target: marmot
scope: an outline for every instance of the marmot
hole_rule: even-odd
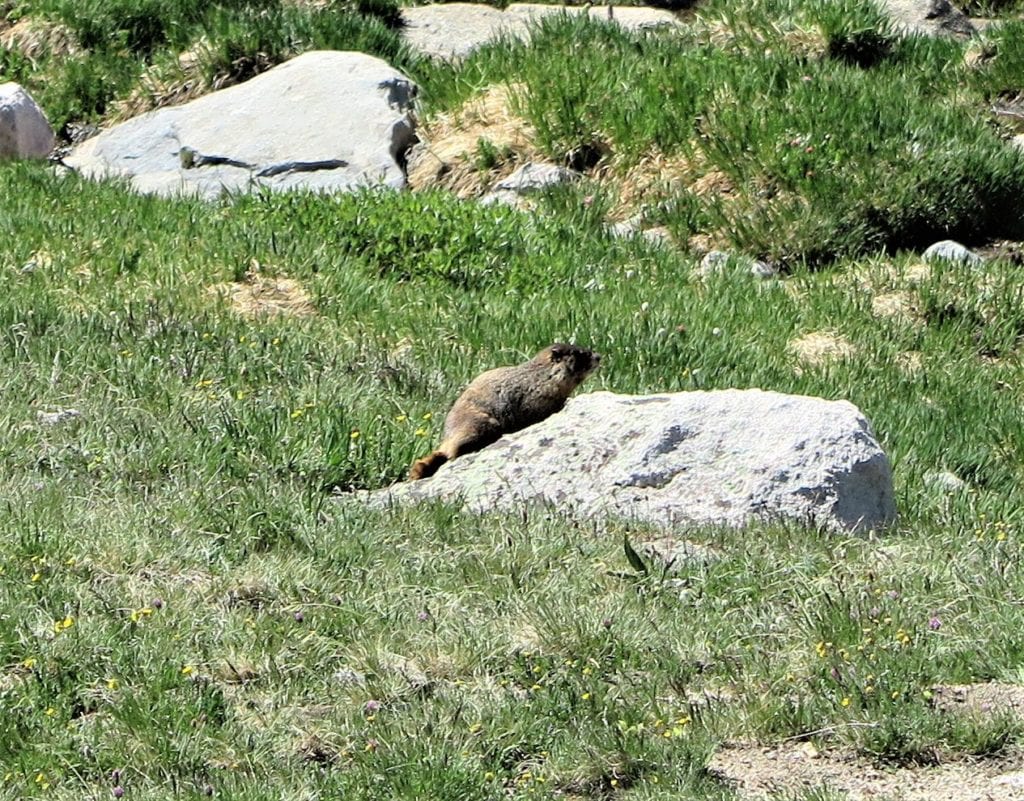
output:
[[[472,381],[455,402],[445,420],[442,442],[435,452],[413,463],[408,476],[412,480],[430,477],[446,462],[459,456],[480,450],[506,434],[514,432],[541,421],[562,408],[570,394],[600,364],[600,354],[570,344],[556,343],[544,349],[529,361],[522,364],[488,370]]]

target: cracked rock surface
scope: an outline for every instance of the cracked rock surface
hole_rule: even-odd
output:
[[[397,160],[413,140],[413,127],[409,113],[416,88],[408,78],[380,59],[356,52],[314,51],[299,56],[244,83],[206,95],[184,105],[156,110],[120,124],[77,146],[65,160],[67,165],[91,177],[123,177],[139,192],[166,195],[197,195],[213,199],[224,191],[244,192],[259,188],[343,191],[371,183],[403,188],[406,180]]]
[[[482,451],[453,460],[430,479],[403,483],[368,495],[370,504],[385,505],[437,499],[460,502],[473,511],[508,508],[537,500],[585,517],[608,515],[645,521],[669,528],[691,524],[738,526],[757,520],[790,520],[845,532],[863,532],[884,527],[896,518],[890,465],[862,413],[852,403],[750,389],[632,396],[598,392],[575,397],[560,414],[502,439]]]

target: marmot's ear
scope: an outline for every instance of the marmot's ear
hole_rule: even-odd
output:
[[[560,343],[556,343],[550,347],[550,353],[553,360],[558,361],[566,357],[570,352],[568,347]]]

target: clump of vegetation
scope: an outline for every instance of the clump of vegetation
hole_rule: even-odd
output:
[[[1024,213],[1016,199],[1024,194],[1024,154],[1006,145],[978,111],[955,100],[947,73],[958,68],[961,50],[956,44],[898,40],[873,6],[832,3],[808,7],[790,24],[818,25],[823,32],[822,59],[786,48],[791,32],[752,23],[747,12],[725,12],[718,24],[730,30],[724,46],[693,33],[654,35],[637,40],[617,27],[584,19],[543,21],[529,45],[507,41],[472,55],[463,66],[424,74],[429,101],[440,106],[459,101],[469,87],[502,80],[516,86],[519,109],[535,128],[540,145],[557,161],[585,168],[594,162],[573,163],[581,153],[628,168],[652,153],[682,161],[683,174],[663,176],[681,188],[667,192],[655,213],[683,243],[698,234],[783,264],[831,262],[837,255],[918,247],[945,236],[977,241],[1019,233]],[[725,191],[706,193],[695,189],[710,178]],[[1010,75],[1017,70],[1008,51],[1001,63]],[[760,41],[761,52],[752,52],[751,41]]]

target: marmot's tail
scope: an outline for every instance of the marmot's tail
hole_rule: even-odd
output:
[[[416,480],[426,478],[432,476],[445,463],[449,460],[448,455],[439,450],[427,456],[414,462],[410,470],[409,475],[409,480]]]

